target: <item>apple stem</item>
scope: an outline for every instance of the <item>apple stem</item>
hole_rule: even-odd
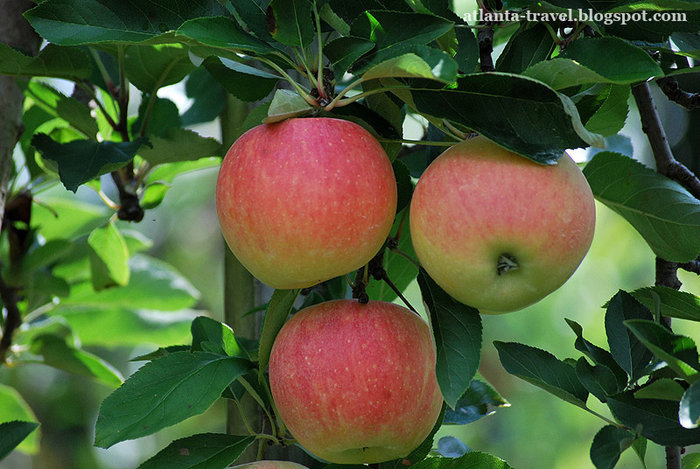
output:
[[[501,254],[498,259],[497,268],[497,272],[499,276],[511,271],[519,269],[519,265],[515,257],[510,254]]]

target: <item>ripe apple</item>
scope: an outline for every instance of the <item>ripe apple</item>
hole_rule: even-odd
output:
[[[354,270],[367,263],[379,250],[389,234],[396,211],[397,188],[391,164],[382,147],[370,133],[357,124],[344,120],[329,118],[293,118],[277,123],[260,125],[243,134],[230,148],[221,166],[216,189],[217,212],[224,237],[235,256],[256,277],[272,287],[286,289],[307,287]]]
[[[575,271],[591,245],[595,223],[594,199],[587,181],[574,161],[565,153],[554,166],[541,165],[509,151],[482,137],[476,137],[449,148],[428,167],[417,183],[410,208],[410,225],[412,240],[418,259],[429,275],[452,297],[485,313],[515,311],[536,302],[561,286]]]
[[[307,467],[293,462],[283,461],[261,460],[250,463],[234,466],[230,469],[308,469]]]
[[[408,309],[391,303],[370,301],[367,305],[351,300],[335,300],[305,308],[292,317],[282,328],[273,345],[269,366],[269,376],[272,395],[278,411],[293,437],[312,454],[330,462],[344,464],[376,463],[406,456],[428,436],[441,411],[442,399],[435,375],[435,351],[431,333],[426,322]]]

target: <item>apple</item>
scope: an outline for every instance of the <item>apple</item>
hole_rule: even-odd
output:
[[[283,461],[261,460],[250,463],[234,466],[230,469],[308,469],[307,467],[293,462]]]
[[[246,132],[231,146],[222,163],[216,186],[216,204],[219,221],[225,240],[235,256],[254,276],[270,286],[283,289],[304,288],[357,269],[367,263],[379,250],[388,236],[395,216],[397,191],[395,179],[390,161],[378,141],[362,127],[349,121],[330,118],[293,118],[277,123],[260,125]]]
[[[592,192],[580,169],[568,155],[564,154],[555,165],[541,165],[505,149],[483,137],[477,137],[452,146],[430,164],[416,185],[410,208],[410,227],[413,245],[420,263],[437,284],[458,301],[476,308],[485,313],[497,313],[518,310],[538,301],[561,286],[574,272],[588,251],[594,234],[595,208]]]
[[[272,395],[279,414],[294,438],[309,452],[326,461],[342,464],[374,463],[405,457],[428,436],[439,416],[443,400],[436,380],[434,342],[428,325],[420,316],[403,307],[390,303],[374,301],[364,304],[351,300],[334,300],[311,306],[298,312],[283,326],[273,344],[269,365],[269,376]]]

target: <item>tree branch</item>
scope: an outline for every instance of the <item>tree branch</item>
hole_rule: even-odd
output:
[[[677,81],[674,77],[666,77],[656,80],[656,81],[663,93],[667,96],[669,100],[674,102],[690,110],[692,110],[700,108],[700,93],[690,93],[681,89]]]
[[[482,20],[479,24],[487,27],[478,31],[477,36],[480,58],[480,68],[482,72],[491,72],[495,70],[492,57],[493,48],[494,28],[493,24]]]
[[[678,266],[679,268],[687,271],[693,273],[700,275],[700,260],[694,260],[692,261],[683,263],[679,263]]]
[[[678,182],[684,187],[695,197],[700,199],[700,180],[686,167],[674,158],[667,140],[657,111],[653,101],[648,83],[645,82],[632,86],[632,92],[639,110],[643,131],[647,134],[655,159],[658,172]]]
[[[0,275],[0,298],[3,302],[4,308],[7,312],[4,327],[0,341],[0,364],[5,363],[7,353],[12,345],[12,341],[15,331],[21,326],[22,322],[21,314],[17,305],[18,300],[15,289],[6,284]]]

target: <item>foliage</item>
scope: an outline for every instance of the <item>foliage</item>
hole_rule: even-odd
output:
[[[305,291],[276,291],[266,305],[263,329],[258,340],[239,339],[229,327],[198,310],[199,293],[178,270],[147,252],[151,241],[127,228],[126,222],[137,222],[162,203],[178,175],[217,165],[226,149],[217,141],[187,128],[214,119],[223,111],[227,93],[252,106],[237,135],[260,123],[310,115],[331,116],[360,123],[377,137],[394,163],[401,202],[391,237],[377,257],[367,292],[372,299],[395,300],[417,278],[438,349],[437,377],[447,405],[442,425],[467,425],[509,404],[477,371],[484,352],[481,317],[475,309],[455,302],[413,263],[407,214],[414,181],[436,155],[435,146],[449,146],[475,131],[539,164],[555,164],[564,150],[604,145],[622,129],[628,116],[630,88],[647,81],[692,76],[699,54],[700,5],[691,1],[602,2],[513,0],[483,3],[487,12],[521,13],[521,21],[471,22],[453,12],[448,1],[345,0],[276,0],[172,2],[158,0],[110,0],[44,0],[24,15],[48,45],[34,58],[0,43],[0,73],[17,77],[25,96],[23,126],[3,220],[0,287],[4,308],[0,362],[12,368],[34,362],[93,379],[114,390],[101,404],[94,443],[101,448],[148,435],[205,411],[220,398],[239,404],[246,393],[263,409],[271,434],[231,435],[200,433],[176,441],[143,463],[141,468],[226,467],[255,442],[290,443],[271,399],[265,370],[274,338],[289,314],[314,302],[346,296],[345,279],[335,279]],[[614,467],[623,451],[632,448],[644,462],[647,442],[673,447],[700,443],[700,364],[694,339],[674,333],[664,318],[700,321],[700,298],[666,285],[618,292],[605,307],[606,348],[585,340],[582,326],[568,319],[579,358],[562,360],[542,349],[514,342],[495,342],[504,370],[604,420],[605,424],[593,439],[589,454],[596,468]],[[659,258],[690,266],[700,255],[700,202],[687,186],[632,159],[631,153],[599,152],[583,170],[597,199],[627,219]],[[0,388],[0,458],[14,449],[36,452],[37,420],[22,396],[4,384]],[[470,449],[457,440],[433,440],[435,431],[408,459],[418,468],[510,467],[503,460]],[[138,358],[148,362],[125,380],[97,346],[126,349],[145,342],[158,349]],[[649,13],[685,13],[685,21],[607,23],[605,15],[637,13],[642,9]],[[161,88],[182,82],[192,104],[186,111],[158,93]],[[94,191],[106,208],[75,198],[42,197],[58,183],[78,195]],[[423,140],[403,140],[403,124],[411,118],[425,123]],[[569,8],[595,12],[599,18],[568,22],[555,15]],[[505,46],[494,66],[490,47],[494,39]],[[137,93],[141,104],[134,114],[129,109],[130,93]],[[604,416],[589,404],[591,396],[609,409]],[[72,82],[70,97],[60,90],[58,79]],[[527,13],[552,14],[543,21],[527,20]],[[380,464],[381,469],[401,467],[401,460]],[[183,449],[197,461],[183,461]],[[693,468],[693,454],[683,462]]]

